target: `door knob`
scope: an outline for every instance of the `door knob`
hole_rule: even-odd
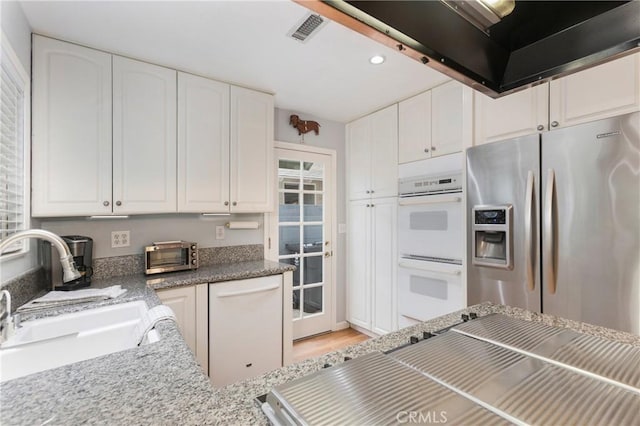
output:
[[[324,257],[327,258],[331,256],[331,252],[328,251],[324,253]]]

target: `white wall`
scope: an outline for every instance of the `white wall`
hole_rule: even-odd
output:
[[[168,214],[164,215],[132,216],[127,219],[103,219],[93,220],[85,218],[48,219],[42,221],[42,228],[49,230],[59,235],[82,235],[91,237],[94,241],[94,247],[93,258],[100,258],[136,254],[142,254],[145,246],[157,241],[183,240],[197,242],[200,248],[252,244],[263,244],[263,214],[239,214],[228,216],[217,216],[205,217],[195,214]],[[238,221],[252,221],[260,223],[259,230],[230,230],[225,228],[225,238],[221,240],[215,240],[215,226],[224,226],[229,220]],[[111,248],[111,231],[130,231],[130,247]]]
[[[31,28],[18,2],[10,1],[0,0],[0,9],[2,36],[5,36],[18,57],[25,71],[30,75],[31,73]],[[37,262],[36,244],[34,240],[30,247],[30,251],[24,255],[0,262],[0,285],[36,266]],[[31,227],[38,227],[38,223],[32,220]]]
[[[317,121],[321,125],[319,135],[310,132],[304,135],[304,144],[335,150],[337,154],[337,192],[336,196],[337,212],[337,224],[346,224],[345,165],[345,124],[328,120],[298,111],[293,111],[276,108],[275,115],[275,140],[284,142],[301,143],[301,138],[296,129],[289,124],[289,117],[293,114],[299,115],[301,119]],[[344,321],[346,317],[346,233],[338,233],[338,241],[334,243],[337,274],[337,280],[335,286],[337,305],[337,322]]]

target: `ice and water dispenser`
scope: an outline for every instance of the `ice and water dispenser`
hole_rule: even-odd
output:
[[[474,265],[485,266],[504,269],[513,269],[513,246],[512,223],[512,205],[492,205],[490,206],[473,206],[472,255],[472,262]]]

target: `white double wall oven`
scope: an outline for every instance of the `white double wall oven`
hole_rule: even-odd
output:
[[[465,306],[465,293],[463,285],[463,248],[464,234],[462,182],[463,178],[457,154],[433,167],[425,168],[415,167],[404,172],[405,177],[399,179],[398,234],[398,326],[401,328],[461,309]]]

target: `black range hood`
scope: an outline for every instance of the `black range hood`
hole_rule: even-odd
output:
[[[301,4],[368,36],[395,48],[412,57],[492,97],[498,97],[511,92],[581,70],[633,52],[640,49],[640,1],[516,1],[514,11],[483,31],[455,11],[456,1],[397,1],[340,1],[330,0],[319,2],[300,1]]]

